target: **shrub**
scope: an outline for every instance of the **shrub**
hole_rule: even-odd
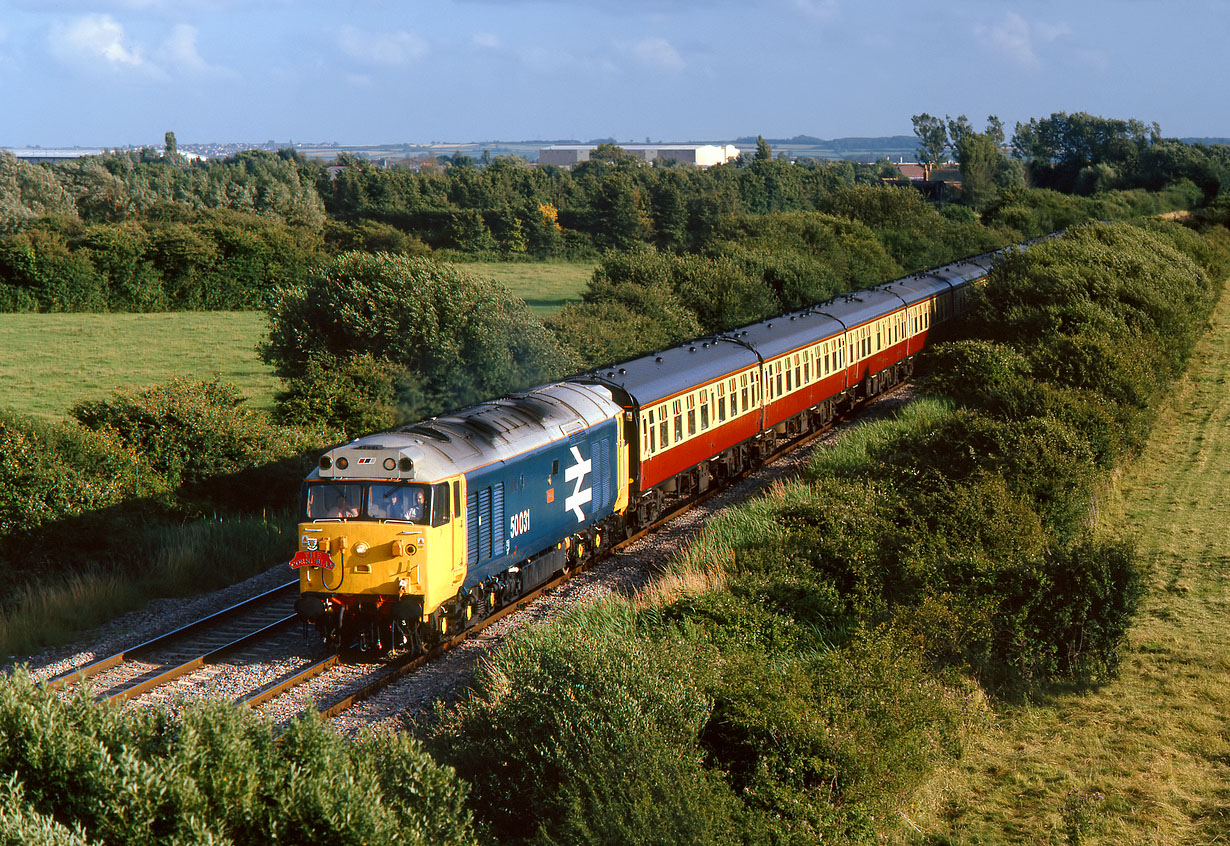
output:
[[[246,400],[239,388],[218,378],[209,382],[177,378],[163,385],[118,393],[107,399],[82,402],[69,411],[83,425],[98,432],[109,432],[136,453],[166,480],[168,487],[197,483],[217,476],[242,470],[285,454],[285,433],[274,430],[260,414],[244,407]]]
[[[277,396],[275,419],[284,425],[321,427],[338,434],[341,439],[349,439],[365,434],[390,428],[399,421],[399,413],[396,405],[398,380],[405,378],[404,368],[396,364],[368,353],[338,358],[328,352],[307,360],[300,374],[284,380],[284,391]]]
[[[707,752],[764,830],[754,836],[755,842],[816,842],[877,843],[875,817],[883,818],[923,780],[936,761],[959,754],[959,718],[942,686],[929,677],[924,667],[884,636],[866,636],[845,647],[795,658],[740,651],[724,660],[712,690],[715,705],[700,735]]]
[[[10,538],[27,533],[54,520],[80,515],[120,503],[127,498],[156,492],[161,488],[142,466],[137,457],[114,433],[91,431],[73,423],[47,425],[0,410],[0,534]]]
[[[64,699],[44,687],[36,687],[21,669],[0,687],[0,774],[21,774],[25,816],[34,824],[45,818],[73,827],[92,842],[125,844],[337,842],[342,843],[466,844],[475,842],[465,804],[466,790],[450,769],[438,766],[411,738],[371,739],[355,744],[339,736],[314,716],[292,724],[279,742],[254,716],[224,703],[186,707],[174,725],[164,712],[114,708],[94,701],[86,690]]]
[[[263,354],[284,378],[300,377],[311,360],[330,354],[339,360],[365,355],[401,366],[411,387],[399,396],[406,417],[418,418],[545,382],[571,371],[576,363],[519,299],[498,284],[475,277],[457,268],[426,259],[382,254],[347,253],[311,272],[301,287],[280,290],[270,307],[271,329]]]
[[[696,736],[709,711],[709,703],[693,675],[712,660],[653,642],[640,633],[633,607],[614,600],[573,613],[565,621],[522,632],[476,674],[474,695],[454,712],[441,713],[430,747],[472,784],[480,819],[499,840],[515,842],[531,839],[546,843],[732,843],[736,841],[736,803],[728,788],[704,767]]]

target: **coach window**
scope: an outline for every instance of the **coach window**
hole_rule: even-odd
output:
[[[650,409],[647,415],[647,425],[646,429],[648,436],[648,450],[650,454],[657,451],[656,443],[655,420],[654,410]]]
[[[749,400],[748,379],[748,375],[745,373],[740,375],[741,397],[741,402],[742,406],[745,411],[750,408]]]
[[[664,404],[659,410],[659,443],[661,449],[665,449],[670,445],[669,432],[669,423],[667,410]]]
[[[723,423],[726,419],[726,401],[725,392],[726,386],[724,381],[718,383],[717,394],[717,405],[718,421]]]
[[[674,422],[674,442],[679,444],[683,439],[683,420],[681,404],[681,400],[674,400],[672,406]]]
[[[707,388],[702,390],[700,410],[700,425],[702,431],[709,429],[709,392]]]
[[[774,385],[774,394],[775,398],[780,398],[783,393],[783,385],[782,362],[779,360],[773,364],[775,380]]]
[[[691,437],[696,434],[696,394],[689,394],[686,399],[687,405],[687,428],[688,436]]]
[[[801,377],[801,368],[800,355],[795,353],[794,360],[794,379],[796,387],[802,386]]]
[[[810,350],[804,354],[803,363],[803,384],[809,384],[811,379],[810,374],[811,370],[810,365],[811,359],[814,354],[815,353]]]
[[[792,375],[792,370],[788,361],[785,363],[785,391],[788,393],[793,390]]]

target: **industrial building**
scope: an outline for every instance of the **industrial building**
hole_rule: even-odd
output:
[[[732,161],[740,155],[740,150],[735,145],[619,145],[621,149],[648,163],[659,161],[675,161],[701,167],[707,167]],[[555,145],[539,149],[538,164],[569,167],[587,160],[598,145]]]

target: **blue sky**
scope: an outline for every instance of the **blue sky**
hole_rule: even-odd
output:
[[[977,128],[994,112],[1011,132],[1014,122],[1066,110],[1158,122],[1166,136],[1230,136],[1230,73],[1221,54],[1230,25],[1230,3],[1225,0],[781,0],[471,0],[322,2],[318,0],[0,0],[0,146],[162,144],[164,131],[174,130],[181,144],[226,141],[444,142],[613,137],[625,141],[720,141],[758,133],[768,137],[910,134],[912,114],[968,115]]]

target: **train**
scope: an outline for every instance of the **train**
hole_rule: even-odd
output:
[[[911,377],[917,356],[937,327],[967,311],[973,287],[985,278],[1001,250],[965,259],[744,326],[337,446],[325,452],[301,486],[298,549],[289,563],[300,574],[296,613],[327,645],[369,653],[420,652],[531,592],[557,575],[577,568],[659,519],[674,503],[699,495],[765,461],[785,443],[827,425],[835,416]]]

